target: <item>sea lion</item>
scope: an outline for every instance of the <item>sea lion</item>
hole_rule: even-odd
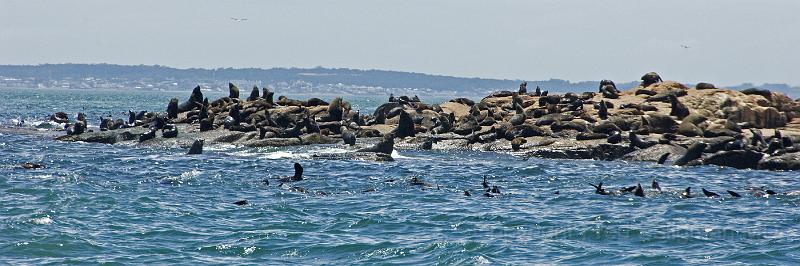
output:
[[[648,72],[641,77],[642,82],[643,81],[641,85],[644,87],[647,87],[652,84],[664,81],[661,78],[657,73],[653,72]]]
[[[234,99],[238,99],[240,94],[240,91],[238,87],[232,83],[229,83],[229,94],[228,98]]]
[[[67,135],[78,135],[83,134],[86,130],[86,122],[81,120],[79,120],[74,123],[66,128],[66,131]]]
[[[664,164],[670,155],[670,153],[666,153],[662,154],[659,158],[657,162],[657,164]]]
[[[630,131],[629,134],[630,147],[635,147],[641,149],[645,149],[655,145],[658,142],[648,141],[649,142],[642,141],[634,131]]]
[[[527,82],[522,82],[519,86],[518,94],[521,95],[527,94]]]
[[[602,188],[603,183],[601,182],[597,185],[591,184],[589,184],[595,188],[595,192],[596,194],[605,195],[611,195],[611,193],[606,191],[604,188]]]
[[[258,86],[254,86],[249,97],[248,96],[247,101],[254,101],[260,98]]]
[[[356,141],[356,135],[352,132],[345,126],[341,126],[341,136],[344,143],[344,144],[351,145],[355,145]]]
[[[176,126],[171,124],[166,124],[162,129],[162,137],[165,138],[176,138],[178,135],[178,130]]]
[[[485,176],[484,174],[482,184],[483,188],[489,188],[489,184],[487,178],[486,174]]]
[[[177,109],[178,113],[189,111],[197,107],[202,103],[204,98],[199,85],[193,89],[193,90],[188,100],[182,104],[179,104]]]
[[[64,124],[69,123],[69,118],[67,113],[63,112],[57,112],[53,114],[52,114],[49,119],[54,122],[61,124]]]
[[[176,98],[172,98],[168,104],[167,109],[167,114],[169,119],[172,119],[177,118],[178,114],[178,99]]]
[[[603,88],[606,86],[609,86],[614,89],[612,90],[616,93],[619,93],[619,91],[613,81],[605,79],[600,81],[598,89],[598,92],[601,93],[603,92]]]
[[[105,131],[109,130],[109,125],[113,123],[111,118],[105,118],[101,117],[100,119],[101,121],[99,127],[100,131]]]
[[[602,99],[598,106],[598,116],[603,120],[608,119],[608,108],[605,101],[603,100]]]
[[[676,95],[672,94],[671,93],[668,97],[671,104],[671,108],[670,115],[673,116],[677,117],[678,119],[682,119],[689,115],[690,111],[689,110],[684,104],[679,101]]]
[[[469,190],[464,190],[464,196],[471,196],[471,192],[470,194]]]
[[[154,128],[151,128],[150,130],[145,133],[144,132],[141,136],[140,134],[138,141],[141,142],[152,139],[156,137],[156,131],[158,131]]]
[[[731,196],[739,198],[737,197],[741,197],[741,195],[733,191],[729,190],[727,190],[727,194],[728,192]]]
[[[410,136],[415,136],[415,130],[413,121],[411,117],[408,113],[401,109],[399,116],[399,121],[397,127],[391,132],[394,137],[402,138]]]
[[[525,138],[517,137],[511,141],[511,146],[513,151],[517,151],[521,149],[521,146],[525,144],[527,141]]]
[[[384,139],[378,143],[370,147],[364,148],[357,150],[357,152],[371,152],[378,153],[391,154],[393,150],[394,142],[394,138],[390,135],[386,135],[388,136],[384,136]]]
[[[635,196],[644,197],[645,197],[644,191],[640,183],[637,183],[636,190],[635,188],[634,194]]]
[[[652,183],[651,184],[651,188],[654,190],[661,191],[661,188],[658,182],[656,181],[658,180],[653,179]]]
[[[716,193],[709,191],[704,188],[701,188],[701,189],[703,193],[706,197],[720,197],[720,195]]]
[[[198,139],[194,141],[187,154],[190,155],[198,154],[202,154],[203,150],[204,139]]]
[[[607,142],[611,144],[616,144],[621,142],[622,141],[622,137],[620,132],[619,131],[615,131],[607,138]]]
[[[288,176],[280,179],[280,182],[294,182],[303,180],[303,167],[298,163],[294,163],[294,175],[292,176]]]
[[[691,187],[687,187],[683,193],[682,193],[681,197],[684,198],[692,198],[693,196],[691,194]]]
[[[240,200],[233,203],[233,204],[241,206],[243,205],[247,205],[248,203],[248,201],[246,200]]]
[[[20,165],[23,169],[40,169],[45,167],[43,164],[26,162]]]
[[[704,149],[708,146],[705,142],[696,142],[689,146],[689,147],[684,155],[675,160],[674,165],[681,166],[685,165],[691,161],[700,158],[702,154]]]
[[[273,97],[274,99],[274,92],[270,91],[268,88],[264,87],[262,90],[262,98],[264,98],[270,106],[273,106],[274,104]]]

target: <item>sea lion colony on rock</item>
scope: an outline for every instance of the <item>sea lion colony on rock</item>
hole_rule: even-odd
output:
[[[213,101],[204,98],[198,85],[186,101],[170,100],[166,114],[149,112],[136,116],[133,126],[154,127],[156,120],[162,120],[162,125],[192,125],[187,132],[224,131],[227,135],[210,141],[242,143],[246,145],[273,145],[299,145],[309,143],[346,143],[351,145],[357,140],[384,136],[401,148],[474,149],[497,151],[514,151],[521,155],[553,158],[616,159],[672,162],[677,165],[713,164],[742,168],[785,170],[800,169],[800,150],[796,144],[800,130],[800,102],[794,101],[782,94],[761,90],[734,91],[717,88],[710,84],[698,84],[699,88],[690,88],[673,81],[663,81],[656,72],[643,75],[641,86],[621,92],[612,81],[602,80],[596,92],[553,94],[538,88],[530,94],[524,82],[518,90],[495,92],[477,102],[466,98],[457,98],[441,104],[425,104],[415,96],[391,96],[371,114],[362,114],[351,109],[350,104],[338,97],[329,103],[317,98],[302,101],[280,96],[277,102],[272,101],[274,93],[265,88],[260,96],[256,86],[247,99],[239,99],[238,87],[230,83],[230,95]],[[364,152],[392,152],[389,148],[376,146],[368,148],[355,148]],[[68,133],[79,136],[85,129],[85,124],[76,123]],[[148,131],[139,138],[145,141],[158,137]],[[91,141],[89,137],[65,137],[60,139]],[[761,129],[775,129],[771,136],[765,137]],[[700,150],[694,143],[703,143],[707,146]],[[276,139],[296,140],[276,143]],[[789,134],[780,134],[779,127]],[[389,144],[385,139],[378,144]]]

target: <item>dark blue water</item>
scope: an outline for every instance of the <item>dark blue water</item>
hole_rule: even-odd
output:
[[[759,197],[746,193],[746,188],[764,186],[780,192],[799,190],[798,173],[752,171],[713,167],[679,168],[649,164],[579,160],[521,159],[505,154],[464,151],[397,151],[394,162],[311,160],[308,156],[315,151],[339,150],[338,145],[258,149],[210,146],[202,156],[184,156],[185,150],[127,147],[98,144],[56,142],[41,134],[21,134],[8,130],[0,132],[0,264],[80,263],[235,264],[526,264],[782,264],[797,265],[800,261],[800,197],[787,195]],[[189,92],[90,92],[59,90],[39,91],[2,91],[5,98],[0,106],[0,123],[7,127],[18,117],[31,124],[55,111],[86,112],[90,118],[110,113],[123,118],[122,110],[162,110],[171,96],[185,97]],[[609,189],[649,182],[655,177],[665,189],[662,193],[648,191],[648,197],[596,195],[588,183],[604,182]],[[294,184],[308,189],[307,194],[261,183],[263,179],[290,174],[293,161],[305,165],[306,180]],[[700,186],[721,193],[728,189],[739,191],[744,198],[700,198]],[[493,198],[482,197],[481,179],[485,174],[503,193]],[[23,170],[16,166],[28,161],[45,163],[47,169]],[[381,99],[352,99],[361,108],[371,110]],[[688,185],[698,191],[695,198],[681,199],[678,194]],[[432,186],[409,185],[410,178],[418,177]],[[236,200],[247,200],[250,205],[234,206]],[[472,192],[471,198],[463,195],[464,189]]]

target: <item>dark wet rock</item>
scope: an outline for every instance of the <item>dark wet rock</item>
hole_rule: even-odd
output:
[[[777,156],[772,156],[763,158],[758,164],[757,168],[767,170],[800,170],[800,152],[793,153],[789,153]]]
[[[755,169],[758,167],[759,161],[766,155],[759,152],[748,150],[737,150],[735,151],[722,151],[711,155],[703,159],[703,164],[707,164],[714,165],[731,167],[741,169]]]
[[[582,132],[578,134],[577,133],[576,140],[580,141],[587,140],[603,139],[607,139],[609,135],[608,134],[600,133],[586,132]]]
[[[634,150],[626,145],[612,144],[598,144],[600,145],[585,147],[574,147],[552,148],[544,148],[525,153],[525,157],[536,157],[556,159],[583,159],[606,160],[615,160],[620,158],[624,155]]]
[[[663,154],[669,153],[671,158],[676,158],[681,156],[687,152],[685,148],[676,145],[664,144],[657,144],[648,148],[635,150],[625,155],[620,159],[630,161],[646,161],[657,162]]]

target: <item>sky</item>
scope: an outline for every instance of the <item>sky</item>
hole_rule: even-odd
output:
[[[386,0],[288,1],[147,1],[82,0],[78,1],[0,0],[0,64],[95,63],[162,65],[181,68],[254,67],[336,67],[393,70],[457,76],[533,80],[557,78],[575,81],[608,79],[632,82],[648,71],[656,71],[665,79],[689,83],[706,82],[731,85],[746,82],[800,84],[800,0],[720,0],[620,1],[612,0],[476,1]],[[248,19],[238,23],[231,17]]]

